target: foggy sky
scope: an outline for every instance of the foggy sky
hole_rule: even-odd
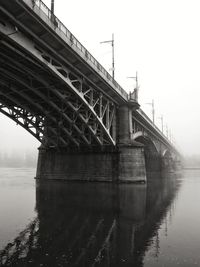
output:
[[[93,0],[82,0],[73,1],[55,0],[55,13],[66,26],[103,66],[108,70],[111,68],[112,59],[111,48],[110,44],[100,44],[101,41],[110,40],[113,32],[115,36],[115,80],[128,92],[133,89],[135,85],[133,80],[127,79],[127,76],[134,76],[136,71],[138,71],[140,88],[139,95],[139,102],[143,110],[151,117],[151,106],[144,104],[154,99],[156,111],[156,123],[159,128],[161,124],[158,118],[162,114],[164,117],[164,124],[167,124],[171,131],[177,145],[183,154],[198,154],[200,151],[200,107],[199,103],[200,89],[200,39],[199,35],[200,19],[199,13],[200,7],[200,2],[196,0],[184,1],[186,0],[126,0],[122,1],[106,0],[97,1]],[[14,146],[17,150],[20,146],[19,139],[23,140],[23,149],[39,147],[39,144],[32,136],[19,126],[16,125],[3,115],[0,115],[0,149]],[[50,0],[46,0],[45,3],[50,7]]]

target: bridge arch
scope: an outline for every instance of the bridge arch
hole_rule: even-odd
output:
[[[51,146],[74,146],[78,147],[82,146],[99,145],[97,146],[109,145],[114,146],[116,143],[115,125],[116,121],[116,104],[102,92],[93,87],[75,72],[73,72],[67,67],[63,65],[54,58],[37,46],[29,41],[20,33],[15,33],[20,37],[12,39],[13,36],[4,36],[5,41],[0,43],[0,69],[1,73],[0,86],[0,112],[7,116],[23,127],[43,144]],[[7,22],[3,27],[3,32],[9,32],[13,29]]]
[[[147,172],[152,171],[159,171],[161,167],[160,165],[161,165],[159,150],[158,150],[156,145],[154,141],[145,133],[144,133],[141,131],[140,131],[134,134],[134,140],[144,145],[144,151],[146,170]]]
[[[147,137],[147,134],[145,132],[141,131],[138,131],[134,133],[132,137],[133,140],[135,140],[140,137]]]
[[[165,170],[174,170],[176,167],[176,163],[175,156],[169,149],[165,149],[162,154],[162,169]]]
[[[165,149],[162,154],[163,159],[165,157],[173,157],[173,155],[170,151],[169,149]]]
[[[159,154],[159,150],[156,143],[150,138],[148,134],[142,131],[139,131],[133,134],[133,140],[134,140],[141,143],[145,146],[146,146],[146,148],[150,149],[151,153],[154,154]]]

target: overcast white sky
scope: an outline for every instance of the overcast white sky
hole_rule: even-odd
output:
[[[74,1],[55,0],[55,13],[66,26],[106,69],[109,70],[112,61],[111,46],[108,44],[100,44],[101,41],[110,40],[113,32],[115,36],[115,77],[119,84],[127,91],[134,89],[134,81],[127,79],[127,76],[134,76],[138,70],[140,88],[139,97],[139,101],[143,110],[151,117],[151,106],[144,104],[154,99],[156,112],[156,123],[159,127],[161,123],[158,117],[162,114],[164,117],[164,123],[170,128],[176,142],[184,154],[200,154],[200,106],[199,102],[200,94],[200,50],[200,2],[196,0],[124,0],[125,1],[103,0],[99,1],[93,0],[72,0]],[[15,124],[1,114],[0,117],[0,123],[1,127],[0,136],[0,147],[5,148],[14,146],[14,150],[21,146],[18,141],[20,137],[24,144],[24,149],[31,147],[36,148],[40,144],[33,137],[20,127],[12,126]],[[51,0],[43,0],[49,7]]]

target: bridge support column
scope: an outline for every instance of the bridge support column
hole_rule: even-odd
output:
[[[145,155],[145,159],[146,169],[147,172],[160,172],[162,169],[162,160],[160,155],[157,155],[152,154],[148,155]]]
[[[40,147],[39,152],[37,170],[36,178],[41,179],[58,179],[65,180],[100,181],[118,181],[118,160],[119,156],[117,151],[68,151],[64,148],[59,150]]]
[[[117,182],[137,182],[146,180],[144,152],[142,147],[129,146],[122,145],[115,151],[67,151],[63,149],[58,150],[49,148],[39,148],[39,152],[37,170],[36,178],[41,179],[52,179],[71,180]]]
[[[144,149],[143,147],[132,144],[129,144],[125,145],[120,145],[119,162],[119,181],[126,182],[145,182],[146,180],[146,171],[145,164]]]
[[[119,154],[119,180],[125,182],[142,182],[146,181],[146,172],[145,161],[144,150],[143,145],[133,140],[132,139],[133,130],[132,121],[132,111],[138,107],[138,104],[134,102],[130,102],[129,105],[125,105],[120,107],[119,112],[119,145],[118,145],[120,153]]]
[[[174,160],[172,159],[174,158],[168,157],[163,157],[162,160],[162,170],[165,171],[172,171],[176,169]]]
[[[79,180],[90,181],[131,182],[142,182],[146,181],[146,174],[144,150],[143,145],[135,141],[131,140],[132,130],[132,106],[122,106],[119,110],[119,134],[118,138],[119,141],[115,148],[111,147],[92,147],[76,149],[62,148],[49,148],[44,146],[39,149],[39,154],[36,178],[47,179]]]
[[[131,136],[133,132],[132,123],[132,109],[131,109],[127,106],[121,106],[119,110],[119,127],[118,132],[119,130],[118,136],[119,140],[119,144],[127,144],[131,142]]]

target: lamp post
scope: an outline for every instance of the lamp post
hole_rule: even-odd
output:
[[[106,43],[111,43],[112,49],[112,76],[114,80],[115,72],[115,67],[114,52],[114,34],[112,34],[112,40],[104,41],[100,42],[101,44]]]
[[[151,100],[153,101],[149,103],[145,103],[152,106],[152,115],[153,125],[155,122],[155,111],[154,100]]]

